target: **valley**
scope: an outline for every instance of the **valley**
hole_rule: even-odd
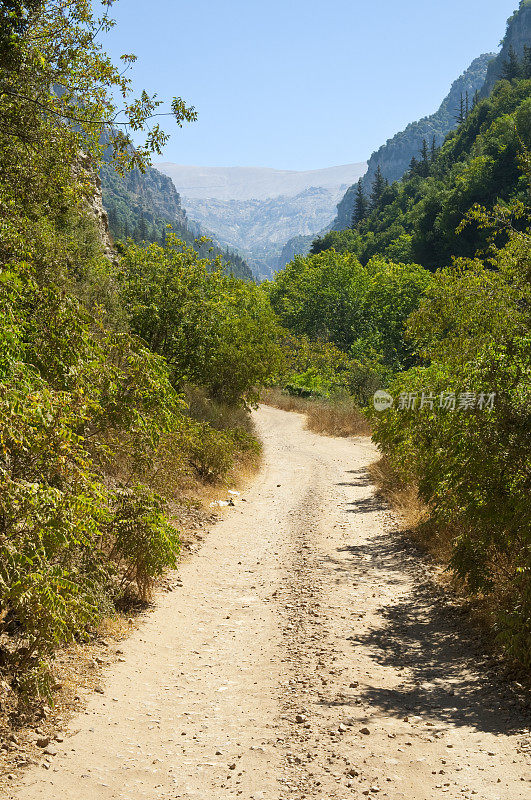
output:
[[[333,219],[336,206],[348,186],[364,174],[367,165],[361,163],[304,172],[275,170],[262,168],[216,168],[186,167],[173,164],[156,164],[158,170],[170,177],[180,194],[189,219],[198,223],[203,231],[212,235],[220,244],[234,249],[245,257],[257,277],[265,279],[283,266],[281,259],[282,248],[288,240],[297,235],[313,237],[327,227]]]

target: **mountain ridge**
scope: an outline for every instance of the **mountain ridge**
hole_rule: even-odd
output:
[[[366,161],[311,170],[282,170],[266,167],[207,167],[175,164],[171,162],[162,162],[154,165],[156,169],[171,178],[180,194],[186,198],[226,200],[262,200],[284,196],[293,196],[313,186],[321,188],[336,188],[344,184],[348,185],[362,176],[366,168]]]
[[[418,157],[424,138],[430,147],[435,136],[436,146],[440,146],[448,133],[457,126],[457,117],[460,107],[460,98],[469,95],[469,104],[473,101],[475,92],[480,91],[486,79],[489,63],[497,58],[495,53],[487,53],[475,58],[470,65],[452,84],[448,93],[441,103],[437,111],[416,121],[409,123],[404,130],[398,132],[369,157],[367,170],[363,178],[363,186],[368,195],[379,165],[384,178],[391,182],[400,179],[409,167],[412,157]],[[350,226],[357,186],[352,184],[338,205],[337,214],[332,229],[340,230]]]

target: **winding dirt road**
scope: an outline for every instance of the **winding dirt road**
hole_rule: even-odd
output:
[[[305,430],[302,416],[262,407],[255,417],[265,445],[264,467],[254,484],[207,536],[199,551],[182,563],[174,591],[159,598],[156,608],[123,645],[123,658],[105,671],[104,694],[95,694],[72,723],[48,770],[35,765],[9,796],[18,800],[190,800],[213,800],[241,796],[242,800],[343,800],[367,796],[399,800],[529,800],[531,793],[526,722],[518,697],[488,673],[456,612],[433,587],[417,554],[395,533],[392,517],[376,499],[365,468],[378,456],[369,439],[342,440],[318,436]]]

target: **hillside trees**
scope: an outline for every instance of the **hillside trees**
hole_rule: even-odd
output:
[[[373,183],[371,189],[370,198],[373,209],[374,208],[378,207],[379,203],[384,191],[386,186],[386,182],[383,176],[382,171],[380,166],[378,165]]]

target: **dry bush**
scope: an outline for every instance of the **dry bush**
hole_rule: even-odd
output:
[[[417,487],[402,481],[385,456],[378,461],[369,466],[369,472],[378,492],[398,516],[400,526],[404,533],[424,552],[435,562],[446,567],[450,561],[454,539],[459,534],[447,526],[436,525],[430,517],[430,508],[419,497]]]
[[[266,389],[262,394],[262,401],[266,404],[288,411],[292,411],[305,414],[307,428],[316,433],[334,436],[346,437],[351,436],[369,436],[371,432],[369,423],[353,400],[348,398],[335,400],[315,399],[308,399],[290,395],[279,389]]]

